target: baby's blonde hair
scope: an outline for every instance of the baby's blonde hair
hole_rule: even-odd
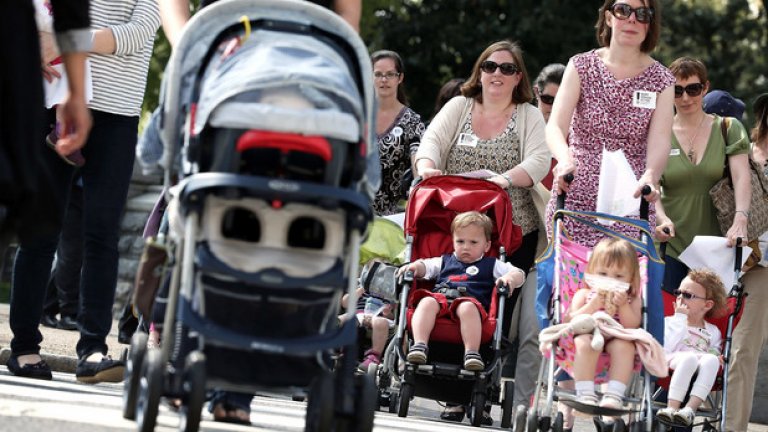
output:
[[[493,224],[490,218],[486,215],[476,211],[467,211],[469,212],[464,212],[457,215],[452,222],[450,228],[452,234],[459,228],[463,228],[472,225],[480,226],[484,231],[486,240],[490,241],[491,239],[493,228]]]
[[[625,240],[617,238],[609,237],[600,241],[593,249],[586,268],[586,273],[594,273],[597,267],[612,267],[616,266],[626,268],[630,275],[630,289],[628,294],[632,297],[637,297],[640,285],[640,272],[637,251],[631,243]]]
[[[702,268],[698,269],[691,269],[686,276],[692,281],[702,286],[706,292],[705,299],[713,301],[713,306],[705,315],[706,318],[715,318],[724,315],[727,311],[727,302],[724,285],[719,275],[710,269]]]

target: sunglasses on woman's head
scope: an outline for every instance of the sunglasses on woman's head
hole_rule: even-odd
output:
[[[705,297],[698,296],[692,293],[679,290],[675,290],[673,294],[677,297],[683,296],[682,297],[687,300],[696,299],[709,300]]]
[[[547,105],[552,105],[555,99],[555,96],[543,94],[540,94],[538,98],[541,102]]]
[[[700,83],[694,83],[688,85],[684,87],[679,85],[674,85],[674,90],[675,98],[679,98],[682,97],[684,92],[688,94],[690,97],[694,97],[699,96],[702,92],[704,88],[704,84]]]
[[[507,62],[499,64],[493,61],[487,60],[480,63],[480,68],[482,71],[490,74],[495,72],[497,68],[500,68],[502,75],[513,75],[521,71],[519,67],[513,63]]]
[[[633,8],[627,4],[623,3],[615,3],[610,9],[614,17],[621,20],[627,20],[634,13],[637,21],[644,24],[647,24],[651,22],[653,18],[654,12],[653,8],[645,7]]]

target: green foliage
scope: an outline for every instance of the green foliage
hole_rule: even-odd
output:
[[[363,15],[361,23],[361,36],[371,50],[390,49],[400,53],[406,64],[405,85],[413,108],[427,118],[431,117],[436,93],[444,82],[454,77],[468,77],[475,59],[487,45],[497,40],[508,39],[519,41],[525,52],[526,68],[532,81],[544,65],[554,62],[565,63],[573,54],[597,47],[594,26],[601,0],[363,0]],[[768,57],[764,56],[768,46],[768,19],[766,15],[768,0],[752,1],[752,9],[748,0],[677,0],[672,2],[664,1],[662,38],[654,56],[665,65],[681,55],[701,58],[708,67],[713,88],[726,89],[749,104],[757,94],[768,91]],[[156,106],[160,80],[171,49],[161,32],[155,45],[144,108],[149,111]]]

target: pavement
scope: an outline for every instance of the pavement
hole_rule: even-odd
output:
[[[43,336],[43,340],[41,344],[41,356],[54,372],[74,373],[77,365],[77,356],[75,350],[80,332],[49,328],[41,325],[39,328]],[[0,304],[0,365],[5,365],[11,353],[10,346],[12,335],[9,324],[9,304]],[[109,347],[109,355],[116,359],[120,357],[127,345],[120,345],[117,340],[117,321],[115,320],[112,325],[111,331],[107,338],[107,343]]]

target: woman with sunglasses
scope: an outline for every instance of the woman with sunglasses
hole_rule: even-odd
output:
[[[677,259],[680,253],[689,246],[696,235],[717,236],[721,235],[714,205],[708,192],[723,176],[723,167],[727,162],[733,180],[736,205],[736,213],[732,224],[726,235],[730,245],[734,245],[736,237],[746,237],[751,190],[748,161],[749,139],[746,130],[736,118],[730,117],[727,124],[727,141],[722,134],[723,117],[707,114],[703,109],[702,101],[709,88],[707,69],[700,60],[685,57],[674,60],[670,68],[676,79],[674,104],[676,109],[673,126],[672,147],[669,153],[667,165],[661,179],[662,194],[661,205],[657,207],[657,222],[656,233],[659,240],[668,242],[664,284],[667,290],[676,289],[689,269]]]
[[[728,409],[726,415],[726,431],[746,431],[752,411],[757,373],[764,344],[768,337],[768,288],[768,231],[759,236],[759,248],[762,254],[762,259],[758,264],[744,274],[742,281],[745,293],[750,301],[745,303],[740,323],[733,332],[733,346],[728,379]],[[753,110],[755,118],[755,125],[751,131],[752,147],[752,158],[762,167],[764,175],[768,176],[768,93],[763,93],[756,98],[753,104]]]
[[[603,149],[610,151],[622,150],[639,182],[637,187],[626,192],[639,198],[643,184],[651,185],[653,189],[647,200],[654,201],[659,197],[656,187],[665,166],[670,144],[674,76],[661,64],[650,56],[659,39],[661,24],[658,0],[605,0],[599,11],[596,27],[597,40],[602,47],[570,58],[546,129],[547,142],[557,162],[553,192],[568,192],[565,208],[580,211],[595,211]],[[602,237],[599,233],[581,224],[566,221],[566,228],[576,241],[590,247]],[[547,207],[547,221],[552,219],[556,202],[554,193]],[[569,184],[565,179],[566,174],[573,174],[575,179]],[[651,209],[651,222],[655,218]]]
[[[425,128],[420,116],[409,107],[403,83],[404,79],[404,64],[400,56],[395,51],[381,50],[370,55],[373,67],[375,89],[378,100],[378,107],[376,121],[376,130],[381,168],[382,183],[374,198],[373,206],[375,214],[383,216],[401,212],[400,202],[411,183],[408,179],[404,180],[407,171],[411,168],[412,158],[418,147]]]
[[[455,97],[444,106],[427,128],[416,156],[417,171],[424,179],[443,174],[456,174],[484,169],[499,173],[487,179],[508,191],[514,210],[514,222],[522,227],[523,240],[521,247],[507,258],[511,264],[527,271],[533,264],[541,223],[529,189],[547,174],[551,156],[544,141],[544,120],[540,111],[529,102],[534,98],[519,44],[508,41],[499,41],[488,46],[476,60],[470,77],[461,89],[462,96]],[[520,348],[518,353],[516,369],[518,373],[513,404],[527,406],[534,387],[539,360],[537,334],[537,328],[524,335],[520,330]],[[532,294],[522,290],[523,311],[531,312],[530,316],[521,316],[520,322],[535,326],[534,306],[535,290]],[[504,318],[505,326],[510,324],[513,308],[509,307]],[[464,415],[462,411],[452,417],[440,416],[447,420],[460,421]],[[490,417],[486,417],[483,424],[490,424]]]

